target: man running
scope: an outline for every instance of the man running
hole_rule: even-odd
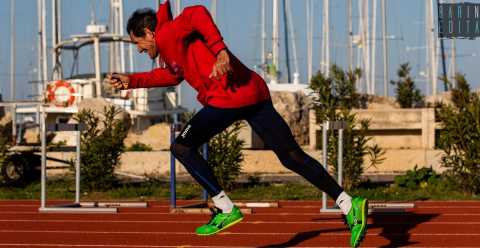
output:
[[[273,107],[268,88],[264,80],[256,73],[247,68],[243,63],[228,50],[218,29],[206,8],[202,6],[186,7],[178,17],[172,18],[169,1],[167,0],[159,9],[157,13],[150,9],[141,9],[134,12],[128,21],[127,30],[133,43],[137,46],[139,52],[148,54],[151,59],[161,58],[165,66],[146,72],[127,75],[116,73],[109,74],[107,78],[112,86],[118,89],[127,89],[174,86],[185,80],[198,92],[197,99],[204,106],[187,124],[171,146],[171,151],[193,177],[206,189],[218,211],[208,223],[197,228],[196,235],[213,235],[241,221],[243,216],[238,207],[234,205],[218,183],[212,169],[198,152],[198,147],[238,120],[246,120],[252,128],[275,153],[284,166],[300,175],[334,199],[346,218],[347,223],[351,231],[351,246],[357,247],[366,232],[368,203],[365,198],[349,196],[328,173],[319,162],[307,155],[298,145],[286,123]]]

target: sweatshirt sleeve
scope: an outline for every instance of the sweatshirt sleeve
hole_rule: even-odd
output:
[[[145,72],[130,74],[129,77],[130,82],[129,85],[129,89],[142,88],[161,87],[174,86],[180,84],[183,80],[183,78],[176,75],[170,72],[169,68],[156,68],[149,72]]]
[[[212,53],[216,55],[222,50],[226,48],[225,44],[218,28],[214,22],[209,12],[204,6],[199,5],[185,8],[181,15],[177,18],[180,23],[187,29],[188,33],[196,31],[202,35],[204,39],[206,44],[212,52]]]

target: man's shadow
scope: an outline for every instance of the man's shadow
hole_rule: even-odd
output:
[[[387,239],[389,243],[379,247],[401,247],[413,245],[419,243],[416,241],[410,241],[411,234],[410,233],[412,229],[421,224],[429,221],[440,215],[438,214],[427,213],[423,214],[422,213],[406,212],[402,213],[398,212],[396,213],[374,213],[369,216],[373,220],[369,228],[381,228],[379,235]]]
[[[418,243],[410,241],[410,230],[422,223],[427,222],[439,215],[437,214],[422,214],[410,212],[401,212],[379,213],[373,213],[368,216],[372,223],[368,225],[368,229],[374,229],[381,228],[379,235],[387,239],[390,243],[384,245],[378,247],[400,247],[412,245]],[[336,232],[342,231],[347,232],[347,227],[343,228],[325,229],[302,232],[296,234],[289,240],[285,242],[263,246],[260,248],[273,247],[291,247],[296,246],[307,240],[317,237],[323,233]],[[312,221],[325,221],[325,218],[316,218]],[[340,217],[336,219],[340,219]]]

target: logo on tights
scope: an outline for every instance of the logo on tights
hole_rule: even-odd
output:
[[[181,137],[184,138],[185,138],[185,137],[190,129],[191,127],[191,125],[187,125],[187,126],[183,132],[182,131]]]

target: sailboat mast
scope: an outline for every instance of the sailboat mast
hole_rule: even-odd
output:
[[[283,15],[284,25],[285,47],[285,53],[287,73],[287,82],[290,83],[292,82],[291,77],[290,63],[289,50],[289,34],[287,22],[288,22],[286,0],[282,0],[283,6]]]
[[[388,95],[388,77],[389,79],[388,70],[388,49],[387,32],[386,11],[386,0],[381,0],[382,22],[382,32],[383,52],[383,65],[384,85],[384,96],[387,97]]]
[[[279,24],[278,9],[278,0],[273,0],[273,15],[272,30],[273,28],[272,37],[272,60],[275,71],[272,77],[271,83],[275,84],[276,82],[277,84],[277,74],[279,62],[278,51],[279,53],[279,27],[278,22]]]
[[[312,16],[313,4],[312,0],[307,0],[306,7],[306,11],[307,35],[307,83],[308,81],[309,83],[313,76],[313,27]]]

